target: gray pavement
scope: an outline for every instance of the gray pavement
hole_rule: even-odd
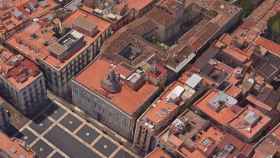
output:
[[[70,157],[77,158],[82,156],[84,158],[93,158],[91,157],[97,158],[101,158],[101,157],[89,148],[83,144],[73,137],[71,135],[61,128],[57,126],[56,125],[53,129],[44,136],[47,140],[53,144]]]
[[[126,151],[125,150],[121,150],[117,152],[113,158],[135,158],[133,156]]]
[[[117,145],[116,145],[111,141],[108,139],[104,137],[102,137],[96,144],[95,142],[94,148],[99,151],[104,155],[108,157],[117,149]]]
[[[48,108],[33,120],[30,121],[21,128],[18,136],[23,140],[36,152],[37,152],[40,158],[138,158],[138,157],[110,137],[94,126],[82,118],[65,107],[65,106],[58,102],[54,101],[54,103],[51,103]]]

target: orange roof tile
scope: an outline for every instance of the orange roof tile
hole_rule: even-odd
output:
[[[7,9],[1,9],[0,12],[0,35],[3,34],[3,35],[8,34],[13,31],[17,30],[18,29],[26,22],[27,22],[27,18],[24,17],[20,18],[21,17],[17,18],[17,17],[13,15],[13,9],[16,9],[14,8],[11,8]],[[5,38],[7,38],[6,36]]]
[[[174,146],[176,150],[177,149],[180,147],[182,147],[180,146],[184,143],[183,140],[182,140],[176,136],[172,134],[168,137],[168,142]]]
[[[24,13],[27,17],[31,19],[35,18],[40,17],[47,14],[52,10],[56,8],[58,5],[55,0],[45,0],[41,2],[36,0],[16,0],[20,3],[17,4],[17,8]],[[35,9],[30,13],[25,10],[26,6],[28,6],[28,3],[33,3],[33,5],[37,3],[39,3]],[[42,5],[40,3],[46,3]]]
[[[147,6],[153,2],[153,0],[136,0],[138,1],[133,0],[129,0],[127,1],[128,7],[128,8],[137,10],[138,11],[142,10],[143,9]]]
[[[103,58],[100,58],[97,60],[89,66],[75,78],[75,80],[90,90],[102,96],[108,100],[115,106],[121,110],[131,115],[138,111],[158,90],[159,88],[147,82],[138,90],[136,91],[129,87],[128,86],[127,84],[123,84],[122,87],[121,91],[119,93],[111,94],[106,92],[101,86],[101,82],[106,76],[106,75],[111,68],[112,64],[110,61]],[[93,79],[92,74],[98,74]]]
[[[184,156],[184,158],[206,158],[208,157],[204,155],[202,151],[198,150],[193,150],[195,151],[191,152],[186,148],[184,146],[180,148],[180,151],[179,151],[182,156]]]
[[[266,39],[262,37],[258,37],[255,42],[257,46],[258,45],[261,46],[265,48],[270,52],[275,55],[279,57],[280,57],[280,45],[270,40]]]
[[[155,106],[151,107],[144,116],[146,118],[154,124],[158,124],[163,121],[166,120],[168,120],[171,116],[171,114],[175,112],[178,106],[176,104],[168,103],[164,101],[159,100],[153,105]],[[166,113],[163,113],[163,111],[166,111]]]
[[[257,99],[256,97],[250,94],[245,98],[249,101],[249,102],[258,107],[267,111],[270,111],[274,109],[270,106]]]
[[[211,90],[208,92],[196,102],[195,101],[194,106],[214,120],[223,125],[225,125],[231,121],[239,115],[243,110],[242,108],[237,106],[238,105],[234,105],[231,107],[224,106],[221,110],[217,111],[216,111],[209,106],[209,101],[213,99],[215,97],[219,95],[219,93],[218,91],[214,89],[215,90]]]
[[[243,63],[247,62],[248,60],[249,62],[249,57],[244,54],[246,53],[237,48],[233,47],[226,47],[228,48],[224,48],[223,51],[225,53],[231,56],[237,60]]]
[[[276,125],[279,127],[272,133],[280,140],[280,124]]]
[[[242,92],[242,88],[241,90],[240,88],[236,86],[232,86],[226,90],[226,93],[235,98],[240,96]]]
[[[26,56],[34,61],[38,59],[42,60],[42,61],[51,66],[55,69],[61,69],[64,67],[75,58],[81,54],[86,49],[93,44],[100,35],[112,25],[110,23],[95,16],[87,13],[81,10],[77,10],[72,14],[63,22],[63,26],[72,28],[72,25],[77,18],[81,16],[85,17],[91,21],[95,22],[96,25],[99,31],[99,33],[93,37],[85,35],[84,41],[86,42],[85,46],[73,55],[67,59],[63,61],[58,59],[50,54],[48,50],[48,46],[44,45],[47,42],[58,40],[54,37],[54,33],[52,30],[54,26],[44,26],[39,23],[33,23],[27,27],[10,38],[7,42],[10,46],[14,48]],[[33,39],[31,34],[36,34],[37,38]],[[40,53],[37,52],[40,50]]]
[[[210,128],[200,134],[198,138],[200,138],[196,141],[197,143],[197,148],[202,151],[203,151],[205,155],[206,153],[206,157],[209,157],[210,155],[219,143],[223,140],[224,136],[224,133],[219,130],[218,129],[214,127],[210,127]],[[204,142],[206,141],[207,143]]]
[[[9,50],[5,48],[1,49],[0,47],[0,72],[3,77],[7,79],[7,80],[15,89],[19,90],[24,88],[29,85],[34,81],[37,79],[40,74],[42,75],[39,69],[36,64],[24,57],[20,55],[17,55],[9,51]]]
[[[178,81],[176,81],[169,86],[166,89],[161,95],[157,101],[153,103],[155,105],[148,109],[147,111],[144,115],[143,117],[147,118],[155,125],[159,124],[163,121],[165,121],[171,119],[179,108],[187,101],[181,98],[180,98],[178,102],[174,103],[166,101],[172,91],[179,87],[185,87],[187,86],[183,83]],[[196,90],[190,89],[190,91],[185,95],[190,95],[186,97],[190,97],[194,95],[195,91]],[[185,91],[186,93],[186,89],[184,89]]]
[[[4,133],[0,132],[0,141],[1,139],[0,147],[0,151],[4,151],[5,153],[9,155],[9,157],[14,158],[22,158],[20,157],[29,158],[35,158],[35,153],[30,150],[29,150],[23,146],[24,143],[16,139],[11,139],[7,137]]]
[[[160,148],[157,148],[155,149],[149,154],[144,158],[164,158],[162,157],[167,158],[173,158],[168,154],[164,151],[164,150]]]
[[[280,152],[280,124],[279,124],[275,126],[276,130],[274,131],[272,131],[272,133],[266,137],[264,139],[255,149],[255,152],[253,158],[262,158],[272,156],[272,155]]]
[[[249,105],[248,105],[246,110],[241,113],[238,117],[230,122],[230,127],[236,130],[242,135],[246,137],[247,139],[251,139],[257,135],[262,129],[263,131],[265,127],[266,128],[271,120],[271,118],[270,118],[258,110]],[[249,125],[245,123],[245,117],[249,112],[253,112],[258,116],[260,116],[260,118],[256,123],[254,126],[249,126]]]

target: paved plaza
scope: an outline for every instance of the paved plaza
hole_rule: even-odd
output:
[[[55,102],[50,104],[48,108],[41,114],[21,128],[18,137],[26,142],[28,146],[36,152],[37,152],[40,158],[109,158],[136,158],[138,157],[118,143],[98,129],[59,103]]]

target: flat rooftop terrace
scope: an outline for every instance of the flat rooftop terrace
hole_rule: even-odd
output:
[[[27,57],[34,61],[38,59],[44,62],[49,65],[55,69],[59,70],[63,68],[70,62],[75,58],[80,55],[83,51],[92,45],[100,36],[105,31],[110,27],[110,23],[107,22],[97,17],[80,10],[78,10],[70,15],[66,20],[62,22],[63,27],[68,28],[72,28],[73,23],[81,16],[86,18],[87,20],[95,22],[96,25],[99,31],[94,37],[85,35],[84,39],[85,45],[80,49],[76,52],[74,52],[71,56],[64,60],[61,60],[50,54],[48,47],[50,45],[54,42],[59,39],[53,35],[56,33],[52,30],[55,26],[53,24],[49,25],[43,22],[34,22],[30,25],[10,38],[7,42],[10,46],[14,48],[22,54]],[[47,22],[51,24],[51,21]]]

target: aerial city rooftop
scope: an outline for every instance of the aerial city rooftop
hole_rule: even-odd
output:
[[[280,0],[274,0],[0,0],[0,158],[55,158],[59,157],[72,158],[235,158],[280,158]]]

